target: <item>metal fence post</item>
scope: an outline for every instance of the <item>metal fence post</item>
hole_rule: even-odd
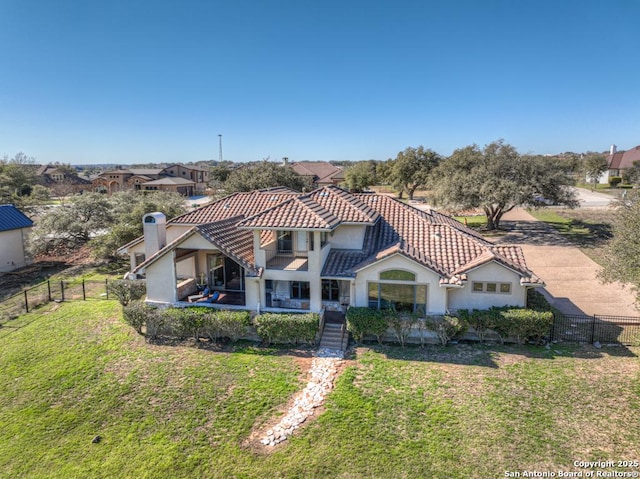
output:
[[[105,278],[105,285],[106,297],[107,301],[109,299],[108,282],[108,278]]]
[[[597,318],[594,314],[594,316],[592,316],[592,320],[591,337],[590,343],[592,344],[594,343],[595,335],[595,330]]]
[[[64,287],[64,281],[62,280],[60,281],[61,295],[61,301],[63,301],[65,300]]]
[[[25,289],[24,294],[25,308],[27,313],[29,312],[28,299],[27,289],[26,291]]]
[[[87,301],[86,300],[86,296],[85,285],[85,281],[83,277],[82,282],[82,286],[83,300]]]
[[[50,302],[52,301],[51,290],[50,280],[47,280],[48,296],[48,301]]]

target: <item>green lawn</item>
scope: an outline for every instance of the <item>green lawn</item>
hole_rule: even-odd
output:
[[[414,348],[374,347],[356,349],[327,400],[325,411],[288,441],[269,452],[247,442],[253,428],[273,420],[303,384],[300,356],[283,350],[243,346],[227,352],[186,344],[149,345],[122,322],[119,305],[110,301],[89,301],[46,306],[43,314],[28,314],[0,327],[0,477],[57,478],[190,478],[328,478],[483,478],[504,477],[504,470],[572,468],[573,460],[637,459],[640,455],[640,364],[636,355],[640,349],[575,347],[554,345],[552,349],[525,347],[471,346]],[[103,438],[97,445],[90,442],[97,434]]]
[[[562,235],[579,248],[596,262],[600,262],[603,254],[605,244],[612,236],[612,222],[617,212],[607,209],[555,209],[544,208],[527,210],[535,218],[552,226]]]

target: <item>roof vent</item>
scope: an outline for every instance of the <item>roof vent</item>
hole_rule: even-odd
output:
[[[224,208],[227,209],[231,208],[230,207],[230,205],[228,202],[224,204]]]
[[[437,231],[432,234],[433,239],[434,238],[439,239],[441,238],[441,233]]]

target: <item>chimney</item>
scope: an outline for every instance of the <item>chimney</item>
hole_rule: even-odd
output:
[[[166,244],[166,216],[160,212],[154,212],[143,215],[143,228],[145,251],[145,258],[147,259],[164,247]]]
[[[612,144],[610,148],[610,155],[614,155],[615,154],[617,150],[617,146],[614,144]]]
[[[283,157],[282,160],[284,166],[288,166],[288,159],[289,161],[288,157]]]

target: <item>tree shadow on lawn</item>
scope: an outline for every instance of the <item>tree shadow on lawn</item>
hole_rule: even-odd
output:
[[[403,347],[394,345],[364,344],[351,346],[345,359],[356,359],[365,350],[369,350],[382,354],[389,359],[409,361],[429,362],[443,364],[452,364],[493,368],[499,368],[501,364],[496,360],[502,355],[520,356],[525,358],[551,360],[559,358],[572,357],[584,359],[599,359],[609,356],[636,357],[635,353],[622,345],[604,346],[599,349],[590,345],[562,343],[550,344],[546,346],[488,343],[464,343],[446,346],[436,345],[412,345]]]
[[[227,338],[217,341],[212,341],[209,339],[201,338],[197,341],[193,338],[178,338],[161,336],[154,339],[148,339],[147,343],[153,345],[163,347],[191,347],[214,353],[227,353],[242,354],[262,356],[289,356],[301,358],[311,358],[317,350],[317,346],[305,345],[282,345],[278,344],[266,345],[262,343],[245,340],[240,340],[234,343]]]

